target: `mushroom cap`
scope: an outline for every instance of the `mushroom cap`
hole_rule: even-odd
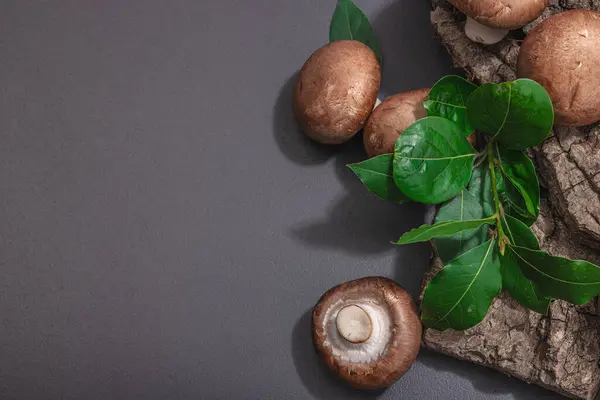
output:
[[[394,152],[395,143],[400,134],[417,120],[426,117],[426,113],[423,104],[429,93],[430,89],[420,89],[396,94],[387,98],[378,106],[373,111],[365,126],[363,137],[364,147],[369,157],[373,157],[379,155]]]
[[[526,25],[541,15],[541,14],[548,4],[549,0],[448,0],[452,5],[481,24],[494,28],[503,29],[517,29]]]
[[[575,126],[587,125],[600,120],[600,13],[586,10],[572,10],[552,16],[537,26],[531,31],[522,44],[517,63],[517,73],[519,77],[535,80],[544,87],[552,99],[555,112],[555,120],[556,124]]]
[[[374,107],[380,85],[381,75],[380,65],[374,52],[366,45],[360,42],[351,40],[343,40],[329,43],[314,52],[301,69],[297,80],[293,97],[293,107],[296,118],[303,132],[316,141],[326,144],[340,144],[351,138],[362,128]]]
[[[340,284],[332,288],[325,293],[313,309],[312,319],[313,343],[325,364],[335,373],[351,385],[358,388],[371,389],[388,387],[405,373],[415,361],[419,351],[422,329],[413,299],[404,289],[392,280],[384,277],[368,277]],[[337,329],[336,320],[340,311],[354,305],[368,313],[371,324],[372,333],[367,340],[357,343],[344,339]]]

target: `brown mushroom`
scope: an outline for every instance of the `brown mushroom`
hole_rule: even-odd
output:
[[[327,366],[335,373],[351,385],[357,388],[371,389],[388,387],[405,373],[415,361],[419,350],[422,328],[412,297],[401,287],[393,281],[384,277],[368,277],[340,284],[332,288],[325,293],[313,309],[312,320],[313,341],[316,349]]]
[[[552,99],[555,112],[555,122],[561,125],[578,126],[590,124],[600,120],[600,13],[586,10],[572,10],[552,16],[534,28],[523,42],[517,62],[517,73],[519,77],[535,80],[544,87]]]
[[[387,98],[376,107],[369,118],[364,129],[363,140],[365,149],[369,157],[373,157],[379,155],[387,153],[393,153],[395,143],[400,134],[417,120],[426,116],[426,112],[423,105],[429,93],[430,89],[420,89],[416,90],[400,93]]]
[[[301,70],[297,80],[293,97],[293,107],[296,118],[303,132],[316,141],[326,144],[340,144],[354,136],[364,125],[373,109],[376,101],[381,79],[380,65],[374,52],[366,45],[358,41],[344,40],[331,42],[317,50],[306,62]]]
[[[508,34],[509,30],[521,28],[541,15],[541,14],[548,4],[549,0],[481,0],[477,1],[469,0],[449,0],[449,2],[462,12],[467,15],[467,21],[465,27],[465,34],[473,41],[484,44],[493,44],[499,42]]]
[[[364,147],[369,157],[374,157],[383,154],[394,152],[395,143],[399,136],[411,125],[419,119],[426,117],[426,111],[423,105],[428,96],[430,89],[420,89],[416,90],[400,93],[387,98],[374,109],[365,126],[363,137]],[[476,148],[476,134],[474,133],[467,137],[468,141]]]

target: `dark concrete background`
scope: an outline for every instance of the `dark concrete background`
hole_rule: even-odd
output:
[[[392,276],[415,294],[429,255],[427,245],[394,248],[388,242],[423,221],[423,208],[417,205],[393,206],[371,196],[344,165],[365,158],[359,139],[335,149],[315,145],[297,132],[289,107],[293,76],[311,52],[327,41],[328,25],[336,0],[98,0],[44,1],[4,0],[0,8],[0,399],[419,399],[529,399],[554,397],[549,393],[497,373],[424,351],[410,373],[386,392],[362,393],[348,389],[325,372],[313,354],[309,331],[309,310],[326,289],[343,281],[369,275]],[[449,57],[431,35],[427,0],[356,0],[371,19],[382,41],[385,59],[382,95],[424,87],[451,71]]]

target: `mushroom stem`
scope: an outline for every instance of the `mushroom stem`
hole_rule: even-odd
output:
[[[421,339],[422,329],[413,300],[407,292],[395,282],[385,277],[366,277],[360,279],[340,284],[328,290],[319,300],[313,309],[311,326],[314,346],[327,366],[339,376],[353,386],[358,388],[369,389],[388,387],[408,370],[416,359]]]
[[[377,98],[375,104],[373,108],[373,110],[379,106],[382,102],[379,98]]]
[[[503,29],[499,29],[491,28],[480,23],[470,17],[467,17],[467,21],[465,27],[465,33],[468,38],[473,41],[487,45],[494,44],[500,42],[509,32],[509,30]]]
[[[372,331],[372,322],[367,312],[362,308],[357,305],[348,305],[340,310],[336,318],[336,324],[338,332],[344,339],[352,343],[362,343],[366,341],[371,337]]]

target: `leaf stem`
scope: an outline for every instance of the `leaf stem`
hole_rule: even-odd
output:
[[[505,246],[506,244],[510,243],[509,239],[505,234],[503,229],[501,220],[503,215],[503,211],[500,202],[497,187],[497,180],[495,170],[495,159],[493,149],[493,140],[489,140],[487,146],[487,155],[489,163],[490,173],[492,182],[491,183],[493,194],[495,206],[496,225],[498,234],[498,241],[500,252],[504,256]]]
[[[479,166],[483,164],[487,157],[487,150],[484,151],[478,154],[478,157],[480,157],[476,162],[473,167],[474,169],[479,167]]]

